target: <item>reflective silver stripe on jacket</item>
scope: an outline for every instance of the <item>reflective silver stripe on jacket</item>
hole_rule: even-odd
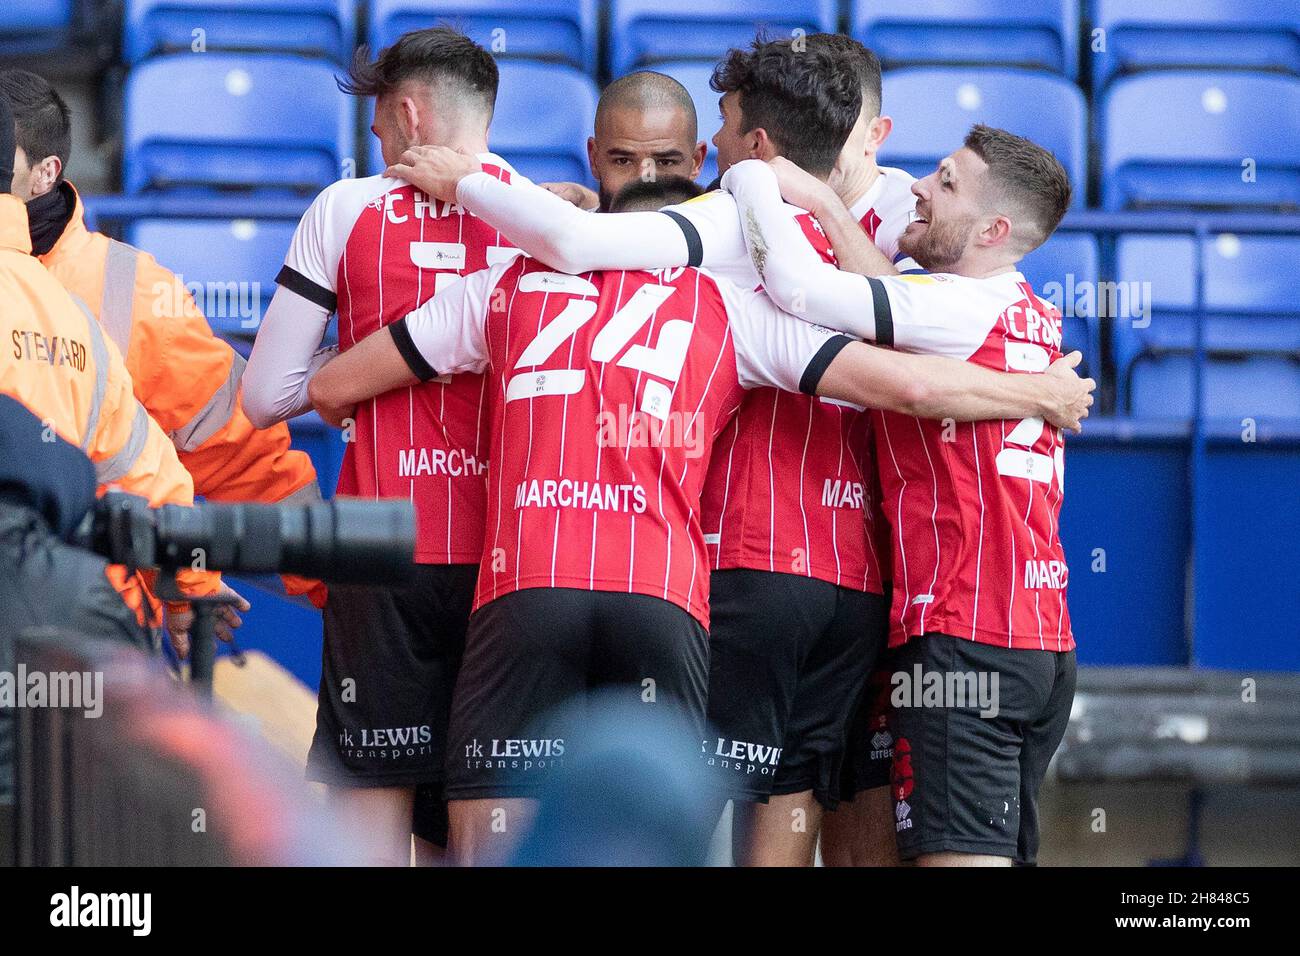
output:
[[[276,504],[299,505],[317,503],[323,500],[317,480],[312,481],[280,500]]]
[[[202,408],[188,422],[169,434],[178,451],[187,452],[197,449],[229,422],[237,403],[241,378],[246,362],[242,356],[234,354],[230,371],[227,379]]]
[[[97,320],[86,304],[76,296],[71,296],[87,319],[92,354],[95,365],[95,385],[85,429],[81,443],[81,451],[88,453],[95,440],[100,413],[106,395],[109,358],[103,334]]]
[[[130,246],[110,239],[106,258],[103,288],[100,311],[100,321],[109,336],[118,347],[125,360],[130,341],[135,294],[135,285],[137,261],[137,250]]]
[[[118,451],[104,460],[95,462],[96,474],[100,484],[108,484],[120,480],[127,475],[135,464],[146,445],[149,421],[147,413],[142,405],[137,400],[128,439]]]

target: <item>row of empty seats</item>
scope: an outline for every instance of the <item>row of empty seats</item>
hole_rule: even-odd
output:
[[[455,23],[500,55],[567,63],[594,75],[603,34],[607,37],[610,75],[654,63],[715,58],[728,47],[746,43],[760,27],[774,35],[843,29],[875,49],[889,66],[929,64],[996,64],[1050,70],[1076,81],[1080,76],[1080,48],[1092,62],[1092,83],[1098,90],[1118,75],[1138,70],[1213,66],[1300,73],[1300,0],[964,0],[745,0],[466,0],[371,0],[367,22],[359,24],[354,0],[125,0],[124,56],[131,64],[154,54],[190,50],[200,29],[207,49],[301,52],[347,62],[358,38],[381,48],[405,31],[443,20]],[[78,0],[8,0],[0,17],[0,49],[46,49],[72,25]]]
[[[315,190],[343,175],[356,174],[355,103],[334,88],[335,65],[290,55],[209,53],[199,57],[183,54],[151,58],[129,72],[125,96],[123,176],[126,193],[167,189],[223,188]],[[1264,74],[1173,71],[1124,79],[1109,89],[1092,121],[1100,144],[1101,205],[1109,209],[1167,207],[1300,208],[1300,78]],[[883,101],[898,123],[881,152],[881,160],[922,176],[960,141],[972,123],[984,122],[1032,137],[1060,157],[1075,184],[1074,206],[1084,206],[1088,179],[1088,112],[1082,93],[1069,82],[1047,74],[1008,69],[908,68],[885,73]],[[492,132],[493,146],[535,180],[589,180],[584,142],[592,129],[597,90],[588,76],[566,65],[505,61]],[[683,82],[695,99],[703,138],[711,139],[718,125],[717,94],[708,88],[709,66],[669,64],[663,69]],[[383,169],[376,140],[369,143],[368,171]],[[195,103],[203,104],[203,123],[194,123]]]

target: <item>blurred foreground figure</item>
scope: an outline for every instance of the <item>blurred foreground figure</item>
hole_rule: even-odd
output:
[[[30,626],[54,626],[148,648],[150,639],[106,577],[106,560],[66,543],[95,500],[95,468],[89,459],[72,445],[46,430],[39,419],[13,398],[0,393],[0,675],[14,674],[14,639]],[[13,798],[14,712],[4,693],[0,693],[0,862],[11,845],[6,837]]]
[[[703,763],[693,755],[693,727],[670,712],[658,710],[646,717],[647,706],[605,693],[580,706],[585,729],[568,774],[557,776],[542,794],[533,824],[512,863],[523,866],[704,866],[721,797]]]

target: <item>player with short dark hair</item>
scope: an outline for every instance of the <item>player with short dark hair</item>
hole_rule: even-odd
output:
[[[349,95],[382,99],[412,88],[422,88],[439,101],[441,115],[459,118],[473,126],[485,115],[490,122],[494,109],[500,75],[494,59],[485,49],[463,34],[447,27],[436,27],[405,33],[371,60],[368,46],[359,47],[348,73],[337,80],[340,90]],[[399,102],[393,104],[399,112],[408,109]]]
[[[407,865],[412,832],[429,843],[445,843],[445,816],[441,806],[446,726],[480,557],[486,504],[488,383],[482,376],[465,373],[376,395],[357,409],[339,480],[339,495],[409,498],[417,510],[416,584],[408,589],[333,585],[324,612],[324,652],[315,738],[308,759],[309,777],[327,783],[337,801],[358,811],[372,830],[377,861]],[[367,335],[405,315],[462,275],[488,266],[513,252],[498,230],[400,180],[375,176],[338,181],[318,195],[296,231],[244,376],[245,401],[261,424],[310,411],[306,381],[334,352],[319,348],[332,314],[337,314],[340,348],[345,352]],[[493,56],[465,36],[441,26],[405,34],[369,62],[364,48],[339,87],[347,92],[375,97],[373,130],[390,162],[413,144],[435,143],[468,151],[505,182],[515,175],[505,160],[488,152],[487,137],[498,82]]]
[[[964,419],[1045,406],[1071,424],[1088,390],[1062,362],[1053,376],[998,376],[962,363],[889,353],[791,320],[756,291],[745,291],[705,271],[678,267],[648,272],[605,271],[573,276],[523,256],[469,276],[323,368],[311,381],[311,397],[326,420],[340,421],[370,395],[444,373],[487,372],[491,379],[491,476],[478,595],[454,702],[447,764],[453,850],[464,863],[502,859],[503,843],[518,840],[538,788],[582,747],[581,725],[558,723],[552,709],[574,696],[609,684],[643,704],[675,707],[703,732],[708,663],[709,563],[700,512],[711,446],[740,406],[743,389],[761,386],[823,394],[838,400]]]
[[[743,154],[766,149],[783,156],[813,176],[829,177],[848,136],[858,119],[862,106],[862,94],[856,71],[847,68],[845,53],[824,44],[809,43],[799,50],[793,40],[755,41],[749,49],[732,49],[716,67],[709,85],[721,95],[724,125],[714,142],[718,147],[720,172]]]
[[[1068,574],[1059,532],[1064,466],[1064,438],[1039,417],[957,424],[883,412],[876,418],[877,461],[894,536],[893,646],[898,648],[892,698],[897,711],[894,763],[895,824],[902,857],[928,865],[1033,862],[1038,848],[1037,797],[1048,763],[1067,727],[1075,680],[1074,644],[1065,595]],[[1069,206],[1071,187],[1065,169],[1046,149],[1003,130],[975,125],[962,146],[915,184],[916,216],[899,241],[900,248],[933,274],[892,277],[888,261],[859,231],[844,256],[869,264],[873,277],[837,270],[806,249],[785,214],[779,186],[789,179],[802,189],[827,191],[789,164],[741,164],[729,171],[723,185],[734,193],[767,291],[779,305],[798,302],[825,324],[904,351],[936,352],[990,368],[1022,374],[1041,372],[1061,355],[1060,312],[1035,294],[1015,264],[1050,236]],[[934,702],[899,689],[917,673],[939,675],[941,688],[971,688],[992,682],[994,700],[972,700],[965,689]]]

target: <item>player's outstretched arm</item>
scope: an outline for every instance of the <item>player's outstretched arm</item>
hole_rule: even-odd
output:
[[[359,402],[398,388],[408,387],[437,377],[440,373],[481,372],[487,367],[487,349],[484,330],[490,295],[505,271],[518,262],[517,257],[467,276],[444,289],[407,316],[371,334],[325,365],[313,376],[308,387],[311,402],[323,419],[340,428]]]
[[[784,207],[774,171],[766,162],[748,159],[729,168],[722,184],[735,196],[745,240],[755,267],[762,279],[765,292],[782,309],[799,318],[872,341],[877,337],[869,278],[841,270],[823,261]]]
[[[807,210],[817,219],[835,251],[839,269],[867,276],[895,275],[899,271],[882,250],[873,242],[833,188],[783,157],[778,156],[767,162],[777,181],[780,195],[787,202]]]
[[[959,421],[1041,418],[1060,428],[1078,433],[1092,403],[1095,380],[1079,377],[1075,370],[1083,355],[1075,351],[1055,361],[1043,374],[1000,373],[966,362],[939,356],[906,354],[854,342],[843,347],[822,373],[815,393],[861,405],[932,419],[951,419]]]
[[[654,211],[592,215],[547,190],[519,177],[508,184],[482,171],[476,158],[439,146],[421,146],[405,151],[402,163],[388,168],[386,175],[405,180],[435,198],[456,202],[503,233],[515,246],[558,271],[575,274],[604,269],[647,269],[683,266],[688,263],[689,249],[681,229],[668,217]]]
[[[394,340],[391,326],[377,330],[321,367],[311,379],[308,388],[311,403],[323,420],[336,427],[342,427],[346,419],[353,417],[355,406],[360,402],[393,389],[417,384],[420,380],[411,370]]]

